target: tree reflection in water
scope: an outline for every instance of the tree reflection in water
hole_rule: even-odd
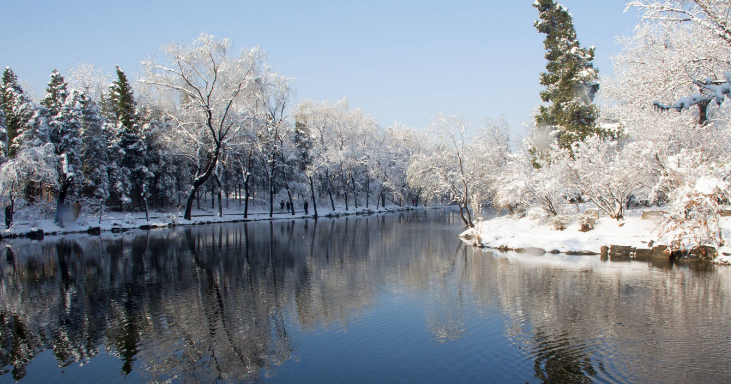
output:
[[[350,372],[353,381],[386,380],[388,372],[398,372],[400,379],[418,381],[518,381],[540,382],[653,381],[661,368],[664,378],[682,382],[700,377],[711,381],[731,375],[731,345],[722,330],[729,325],[729,271],[710,266],[680,266],[656,261],[615,263],[580,257],[504,255],[463,245],[455,236],[460,228],[457,214],[431,215],[422,212],[400,215],[197,226],[91,237],[81,236],[47,241],[14,240],[8,242],[0,266],[0,378],[23,379],[29,364],[45,349],[51,349],[57,365],[64,368],[75,362],[86,363],[101,353],[111,353],[119,359],[116,375],[142,374],[145,380],[161,381],[176,378],[184,382],[276,381],[278,372],[291,379],[292,362],[310,357],[297,355],[306,334],[337,333],[336,342],[353,344],[321,346],[345,353],[326,355],[325,372],[308,365],[309,377],[298,371],[297,380],[316,381],[339,364],[369,373]],[[347,365],[367,349],[379,359]],[[367,325],[382,308],[391,308],[379,325]],[[396,300],[396,306],[383,306],[389,300]]]

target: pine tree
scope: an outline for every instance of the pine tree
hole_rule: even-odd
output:
[[[125,74],[120,68],[116,66],[117,78],[110,87],[109,96],[106,100],[107,106],[112,112],[110,118],[115,124],[117,145],[120,151],[118,168],[114,172],[115,176],[113,194],[122,209],[128,203],[132,207],[141,207],[143,202],[144,185],[148,177],[145,162],[146,146],[142,136],[141,123],[133,92]]]
[[[0,158],[4,160],[8,150],[8,135],[6,121],[5,117],[5,113],[1,107],[0,109],[0,144],[2,152],[0,154]]]
[[[6,67],[2,76],[2,84],[0,84],[0,109],[4,112],[7,134],[6,145],[4,154],[14,158],[16,151],[17,145],[14,145],[16,138],[27,125],[34,113],[34,108],[29,98],[24,95],[22,88],[19,84],[17,77],[10,67]]]
[[[80,100],[80,104],[82,120],[80,135],[83,143],[80,154],[81,160],[81,167],[84,177],[84,182],[83,189],[85,194],[94,198],[103,204],[109,196],[110,187],[109,182],[109,156],[108,149],[110,146],[110,137],[105,120],[102,117],[98,106],[87,95],[82,94]]]
[[[136,107],[133,92],[124,72],[118,66],[116,67],[117,79],[112,84],[110,88],[109,99],[110,106],[117,120],[128,134],[137,136],[139,132],[137,132],[138,125]]]
[[[539,12],[539,20],[533,23],[537,30],[546,35],[544,43],[546,51],[545,57],[548,61],[546,66],[547,72],[541,73],[540,84],[547,87],[540,94],[541,100],[550,104],[540,106],[539,114],[535,116],[536,125],[540,128],[549,128],[554,130],[560,147],[570,149],[574,142],[581,141],[589,135],[604,132],[596,123],[599,111],[592,102],[599,88],[597,69],[593,68],[594,48],[581,48],[573,25],[572,16],[564,6],[552,0],[538,0],[532,4]]]
[[[48,84],[44,98],[41,100],[41,104],[48,109],[51,116],[56,115],[62,108],[69,94],[67,83],[61,74],[56,70],[54,70],[51,75],[51,79]]]

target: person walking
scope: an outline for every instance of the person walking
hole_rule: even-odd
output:
[[[308,203],[306,200],[304,203],[304,209],[306,216],[308,213]]]
[[[280,203],[280,210],[282,210],[283,212],[285,204],[283,200],[281,200]]]

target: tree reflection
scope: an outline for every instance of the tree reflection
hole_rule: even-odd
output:
[[[696,268],[648,264],[624,263],[621,269],[530,263],[467,247],[437,224],[433,226],[417,214],[384,216],[182,227],[148,232],[71,237],[57,241],[11,240],[0,263],[0,366],[17,381],[25,376],[27,366],[42,350],[51,349],[60,368],[75,362],[85,363],[103,351],[119,357],[121,375],[139,372],[149,381],[176,379],[186,382],[238,381],[261,382],[294,356],[299,333],[325,329],[347,329],[375,304],[385,286],[416,298],[423,307],[423,317],[413,322],[433,344],[465,343],[478,311],[498,311],[505,320],[504,335],[522,348],[520,357],[529,363],[522,374],[543,382],[586,382],[613,378],[602,367],[607,355],[638,356],[638,361],[679,360],[687,354],[669,345],[644,345],[622,342],[617,337],[640,340],[649,330],[669,338],[673,331],[694,324],[686,333],[702,342],[703,313],[727,313],[728,280]],[[448,213],[441,223],[459,222],[459,217]],[[649,283],[653,270],[662,275]],[[649,377],[635,371],[633,379]],[[542,263],[556,258],[543,257]]]

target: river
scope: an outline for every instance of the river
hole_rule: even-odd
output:
[[[465,245],[457,236],[463,228],[457,211],[430,210],[332,219],[259,222],[182,227],[96,236],[81,235],[38,241],[23,239],[8,241],[0,256],[0,383],[161,382],[370,383],[655,382],[731,382],[731,267],[697,264],[679,265],[664,261],[602,260],[599,256],[529,255],[497,252]]]

